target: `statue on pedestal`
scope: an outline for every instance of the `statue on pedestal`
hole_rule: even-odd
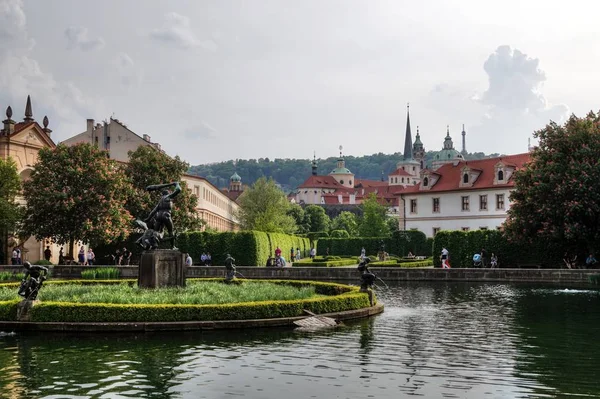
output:
[[[162,195],[158,203],[148,216],[144,221],[136,220],[135,223],[138,227],[144,230],[144,234],[135,242],[146,250],[153,250],[157,248],[160,242],[168,239],[170,240],[172,249],[177,249],[174,245],[175,238],[174,229],[171,213],[173,205],[172,201],[182,190],[179,182],[169,183],[149,186],[145,189],[150,192],[160,190]],[[165,189],[169,187],[174,187],[172,193]],[[165,227],[169,235],[164,237],[164,231]]]
[[[374,283],[376,276],[369,270],[368,265],[371,261],[369,257],[365,257],[359,264],[357,269],[361,274],[361,280],[360,291],[368,294],[371,306],[375,305],[374,304],[373,296],[372,287]]]
[[[229,254],[227,254],[227,256],[225,260],[226,272],[226,281],[230,281],[234,279],[235,277],[236,272],[235,263],[234,265],[235,259]]]
[[[18,295],[22,296],[25,300],[35,300],[44,281],[46,280],[48,272],[48,268],[40,265],[31,265],[31,262],[25,261],[23,265],[26,270],[25,275],[21,283],[18,293]]]

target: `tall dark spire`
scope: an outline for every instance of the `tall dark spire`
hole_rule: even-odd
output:
[[[33,117],[31,101],[30,97],[28,94],[26,105],[24,122],[30,122],[34,121]]]
[[[316,155],[316,151],[313,156],[312,167],[312,175],[317,175],[317,166]]]
[[[407,104],[407,123],[406,128],[405,143],[403,155],[403,159],[404,161],[408,161],[413,160],[412,145],[412,140],[410,123],[409,108],[409,104]]]
[[[465,128],[463,123],[462,134],[462,149],[461,153],[464,157],[465,156],[467,155],[466,146],[466,133]]]

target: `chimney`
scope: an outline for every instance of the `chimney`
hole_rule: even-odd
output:
[[[3,121],[4,126],[3,133],[8,136],[14,133],[14,126],[16,122],[15,121],[11,119],[12,115],[12,109],[9,105],[6,110],[6,115],[7,119]]]
[[[93,142],[94,121],[94,119],[87,119],[87,123],[86,132],[92,139]]]
[[[151,137],[147,134],[143,134],[143,139],[147,142],[151,142]]]

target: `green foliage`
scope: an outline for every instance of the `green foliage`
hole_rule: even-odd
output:
[[[193,304],[120,304],[65,302],[44,301],[32,309],[32,322],[155,322],[262,319],[301,316],[306,309],[319,314],[364,308],[370,306],[367,294],[359,292],[358,288],[339,284],[287,280],[283,281],[271,280],[267,284],[277,284],[303,290],[310,286],[317,295],[326,295],[316,297],[292,300],[270,300],[255,302],[229,303],[201,305]],[[16,300],[0,302],[0,320],[16,320]],[[239,285],[219,285],[219,291],[227,287],[234,289],[258,287],[263,282],[259,280],[245,281]]]
[[[305,215],[304,209],[300,205],[296,204],[290,204],[287,214],[293,218],[296,223],[297,229],[296,234],[304,234],[308,232],[310,227],[306,224]]]
[[[311,232],[328,231],[331,221],[329,217],[326,213],[323,207],[316,205],[309,205],[304,208],[304,224],[308,226],[308,231]]]
[[[441,267],[441,262],[439,256],[444,246],[450,253],[450,263],[452,268],[461,267],[473,267],[473,255],[481,252],[481,248],[487,250],[488,262],[493,252],[497,256],[500,264],[505,267],[518,267],[519,265],[538,264],[543,263],[544,260],[549,261],[549,265],[553,265],[551,258],[547,260],[538,247],[532,246],[526,243],[512,243],[507,240],[506,236],[499,231],[491,230],[477,230],[468,232],[458,231],[442,231],[437,233],[434,239],[433,252],[433,258],[435,267]],[[558,258],[553,261],[560,263],[562,258]]]
[[[332,220],[331,227],[332,231],[343,230],[347,232],[349,237],[356,237],[358,234],[358,224],[357,217],[354,213],[347,211],[342,211],[339,215]],[[342,236],[338,238],[343,238]]]
[[[405,268],[416,268],[431,267],[435,264],[432,258],[428,258],[430,259],[422,260],[406,260],[402,259],[397,261],[398,266]]]
[[[207,252],[211,253],[213,265],[224,265],[225,258],[228,253],[236,260],[236,265],[244,266],[265,266],[269,255],[274,256],[275,248],[279,245],[285,258],[289,259],[290,248],[300,248],[303,257],[307,257],[310,249],[310,243],[307,238],[277,233],[268,233],[256,231],[244,231],[240,232],[192,232],[181,234],[178,239],[177,245],[181,251],[189,253],[194,261],[199,261],[202,253]]]
[[[333,230],[330,232],[330,236],[333,238],[348,238],[350,237],[349,233],[345,230]]]
[[[0,281],[15,281],[23,279],[25,275],[24,273],[15,273],[7,271],[3,271],[1,272],[0,273]]]
[[[297,228],[294,218],[287,213],[291,205],[282,191],[277,187],[272,179],[261,178],[256,181],[253,186],[245,190],[238,200],[240,207],[238,214],[238,219],[243,230],[251,230],[284,233],[290,234],[295,232]]]
[[[385,219],[387,219],[386,214],[387,208],[379,203],[375,194],[374,193],[370,193],[360,206],[363,210],[363,214],[359,221],[358,230],[360,236],[365,237],[386,237],[390,235],[390,231]]]
[[[23,228],[25,235],[33,235],[39,240],[50,238],[61,244],[71,243],[76,240],[94,243],[104,243],[126,238],[128,234],[128,229],[131,216],[124,206],[130,191],[130,186],[114,160],[108,158],[107,153],[89,144],[82,143],[72,146],[60,145],[54,149],[42,148],[38,155],[38,161],[29,181],[24,184],[24,196],[27,203]]]
[[[394,232],[391,238],[385,237],[360,237],[340,239],[336,238],[319,238],[317,252],[320,255],[324,255],[328,247],[330,255],[360,255],[363,246],[367,254],[377,254],[380,250],[382,240],[384,242],[386,252],[400,257],[405,256],[410,252],[414,255],[425,256],[427,252],[432,252],[428,246],[425,234],[415,230]]]
[[[2,242],[0,246],[0,262],[3,263],[8,260],[5,253],[7,233],[11,233],[15,231],[18,223],[21,219],[22,209],[15,201],[16,197],[19,193],[21,188],[21,180],[18,174],[17,165],[11,157],[4,159],[0,159],[0,234]]]
[[[196,230],[201,228],[204,223],[198,216],[196,209],[198,198],[190,189],[182,178],[190,166],[177,156],[173,158],[151,146],[139,146],[136,150],[129,152],[129,162],[124,167],[124,171],[133,186],[133,191],[128,197],[126,206],[131,215],[144,220],[156,205],[161,196],[160,191],[149,192],[145,190],[146,186],[180,181],[182,192],[174,200],[173,219],[175,227],[179,231]]]
[[[506,235],[514,242],[526,242],[532,245],[543,245],[546,251],[559,258],[565,253],[582,256],[600,250],[600,203],[597,198],[600,191],[600,116],[591,112],[584,118],[579,118],[574,115],[562,126],[552,122],[534,134],[539,140],[539,144],[531,154],[531,162],[522,170],[514,173],[515,190],[510,194],[511,205],[505,227]]]
[[[45,259],[40,259],[32,263],[36,265],[48,266],[52,266],[53,264]]]
[[[99,279],[103,280],[112,279],[118,279],[120,275],[120,271],[118,268],[109,267],[99,268],[85,270],[81,270],[81,279]]]

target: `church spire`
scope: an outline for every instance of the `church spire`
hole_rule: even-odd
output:
[[[467,155],[466,144],[466,133],[464,123],[462,126],[462,149],[461,153],[464,157],[465,156]]]
[[[33,117],[31,101],[30,96],[29,94],[27,97],[24,122],[30,122],[34,121]]]
[[[316,176],[317,174],[317,165],[316,156],[316,152],[314,152],[312,164],[312,175]]]
[[[407,102],[407,122],[406,127],[405,142],[403,155],[403,159],[404,161],[408,161],[413,160],[412,145],[412,140],[410,122],[409,109],[409,105]]]

